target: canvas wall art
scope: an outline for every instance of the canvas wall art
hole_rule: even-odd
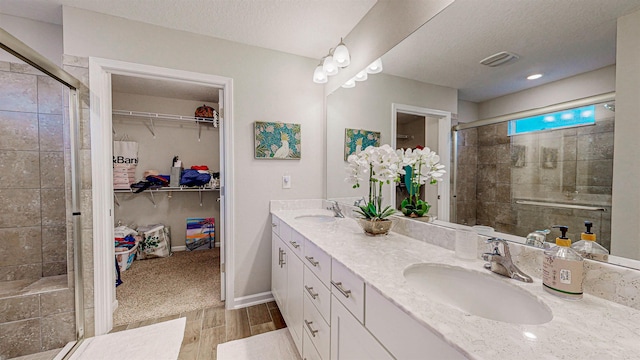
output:
[[[268,122],[261,122],[255,121],[255,159],[292,159],[296,160],[301,158],[301,125],[292,123]]]
[[[350,129],[346,128],[345,131],[345,147],[344,160],[346,161],[349,155],[356,154],[370,146],[380,146],[380,132],[358,129]]]

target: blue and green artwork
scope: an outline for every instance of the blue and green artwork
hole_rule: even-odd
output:
[[[380,132],[371,131],[358,129],[350,129],[346,128],[345,131],[345,151],[344,160],[346,161],[349,155],[353,154],[357,154],[363,150],[370,146],[376,147],[380,145]]]
[[[301,124],[270,122],[255,122],[255,159],[301,159]]]

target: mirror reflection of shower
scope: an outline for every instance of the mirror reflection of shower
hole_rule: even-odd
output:
[[[569,225],[571,239],[579,239],[585,220],[593,222],[599,243],[610,250],[611,204],[613,165],[613,149],[615,117],[615,102],[607,102],[526,118],[475,127],[470,127],[457,131],[457,151],[455,220],[461,224],[490,226],[501,232],[524,237],[532,231],[550,228],[554,224]]]

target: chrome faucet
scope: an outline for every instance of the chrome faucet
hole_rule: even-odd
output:
[[[355,201],[353,205],[359,207],[363,205],[364,204],[366,204],[366,201],[364,197],[361,198]]]
[[[487,240],[487,243],[494,247],[492,253],[485,253],[481,256],[485,261],[489,261],[483,266],[487,269],[495,273],[517,280],[529,283],[529,282],[533,282],[532,278],[524,273],[513,263],[508,244],[505,240],[494,237]],[[499,244],[503,244],[504,255],[500,254]]]
[[[340,207],[339,206],[338,202],[334,200],[335,201],[330,201],[332,202],[332,206],[327,208],[328,210],[332,210],[334,212],[334,216],[340,218],[344,218],[344,216]]]

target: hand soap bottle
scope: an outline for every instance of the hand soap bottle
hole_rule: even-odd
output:
[[[581,240],[571,245],[571,248],[577,251],[583,258],[588,259],[602,261],[608,261],[609,251],[605,248],[596,242],[596,235],[591,232],[592,222],[586,220],[585,222],[586,231],[581,234]]]
[[[560,237],[556,238],[556,246],[550,249],[544,251],[543,268],[543,287],[545,291],[557,296],[568,299],[581,299],[583,296],[583,290],[582,285],[584,273],[583,259],[576,251],[571,248],[571,240],[565,236],[569,228],[566,226],[554,226],[554,228],[559,228],[562,234]]]

